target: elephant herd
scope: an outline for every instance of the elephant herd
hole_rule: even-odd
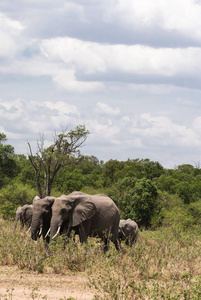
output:
[[[91,195],[75,191],[68,195],[63,195],[57,198],[48,196],[42,199],[37,196],[33,199],[33,203],[30,205],[25,205],[17,209],[16,214],[16,221],[20,221],[21,225],[32,231],[31,232],[31,236],[34,241],[41,237],[48,243],[56,239],[57,236],[62,234],[67,240],[71,236],[72,232],[79,235],[80,242],[82,243],[87,241],[88,236],[101,238],[104,243],[104,251],[108,250],[109,241],[111,240],[119,251],[121,247],[121,241],[124,240],[127,245],[131,245],[136,242],[138,229],[137,223],[130,219],[124,220],[120,220],[120,214],[118,208],[111,198],[106,195],[102,194]]]

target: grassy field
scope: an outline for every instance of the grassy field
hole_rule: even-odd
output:
[[[171,227],[163,228],[153,231],[143,231],[139,233],[137,243],[131,248],[127,248],[124,244],[122,251],[117,252],[112,243],[108,252],[105,255],[102,250],[102,245],[98,239],[89,239],[87,244],[81,245],[76,237],[75,244],[72,240],[64,247],[61,236],[56,243],[54,243],[47,248],[41,240],[34,242],[26,231],[19,226],[15,229],[15,222],[0,220],[0,267],[12,267],[25,273],[34,274],[42,279],[47,276],[65,276],[68,278],[84,278],[87,287],[93,289],[93,300],[130,299],[201,299],[201,238],[195,229],[193,232],[184,232],[177,227]],[[84,296],[79,298],[74,297],[56,298],[40,297],[39,293],[35,298],[31,297],[30,299],[53,299],[57,300],[76,299],[85,299]],[[16,300],[9,293],[0,299]],[[38,281],[36,288],[40,289],[40,281]]]

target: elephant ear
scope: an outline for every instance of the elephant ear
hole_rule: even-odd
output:
[[[88,201],[80,203],[74,208],[72,216],[72,225],[73,227],[76,226],[89,219],[95,214],[96,210],[96,206],[92,202]]]

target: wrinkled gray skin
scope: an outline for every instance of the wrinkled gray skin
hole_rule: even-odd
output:
[[[119,241],[125,241],[126,245],[131,246],[136,242],[137,238],[138,230],[138,226],[136,222],[130,219],[126,219],[128,220],[120,220],[119,227]]]
[[[67,196],[64,195],[58,198],[56,198],[52,207],[52,217],[51,221],[50,230],[51,240],[54,240],[60,231],[68,236],[69,231],[76,228],[79,235],[80,242],[82,243],[87,241],[88,236],[96,236],[101,238],[104,242],[104,251],[107,251],[108,249],[109,240],[111,240],[119,251],[118,232],[120,217],[119,211],[112,199],[107,196],[102,194],[94,195],[90,195],[79,192],[74,192]]]
[[[50,222],[52,214],[52,206],[54,202],[55,198],[53,197],[47,196],[47,197],[40,199],[39,197],[35,197],[33,201],[33,213],[31,227],[31,236],[33,240],[37,240],[42,234],[43,239],[44,239],[48,242],[49,242],[49,238],[48,234],[46,237],[46,235],[50,227]]]
[[[32,215],[33,205],[31,205],[25,204],[24,206],[20,207],[19,206],[17,210],[16,211],[16,216],[15,220],[16,222],[20,222],[22,227],[24,227],[24,225],[27,229],[30,228],[32,220]]]

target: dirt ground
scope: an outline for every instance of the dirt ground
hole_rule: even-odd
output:
[[[95,294],[95,290],[88,287],[87,283],[87,279],[79,273],[79,275],[75,274],[66,275],[48,274],[38,274],[33,272],[29,272],[25,270],[20,270],[16,267],[0,266],[0,300],[21,300],[25,299],[27,300],[32,299],[43,300],[41,299],[52,300],[66,300],[71,297],[77,300],[88,300],[92,299]]]

